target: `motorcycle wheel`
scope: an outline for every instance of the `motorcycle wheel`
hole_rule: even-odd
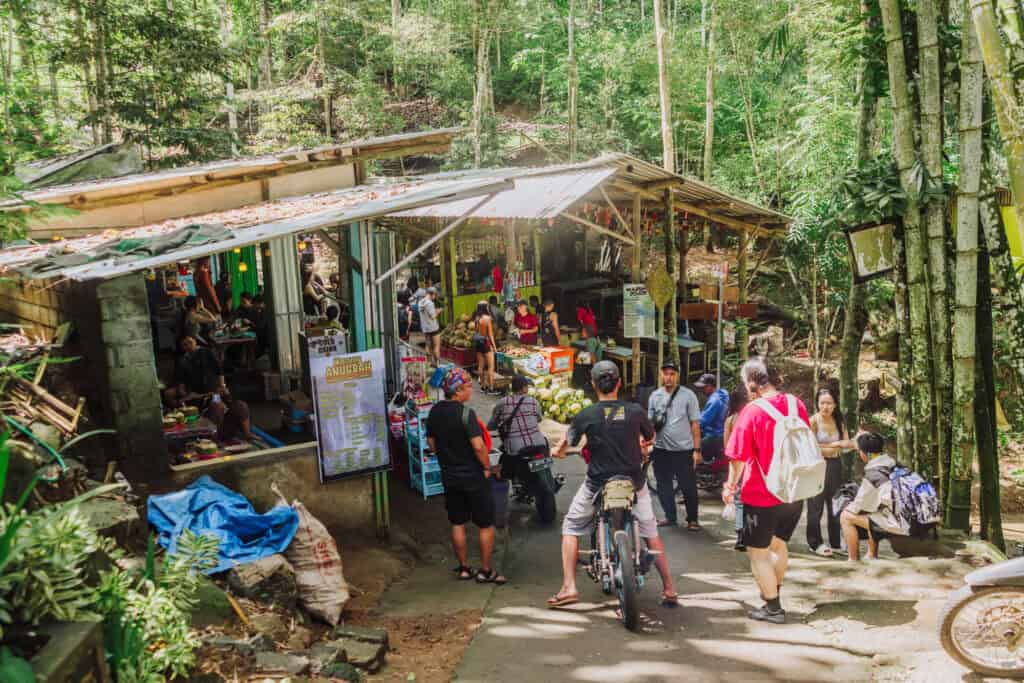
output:
[[[616,530],[613,539],[615,558],[613,565],[613,569],[617,575],[616,588],[623,621],[626,628],[631,631],[636,630],[638,623],[638,588],[635,575],[635,567],[633,556],[632,541],[625,530]]]
[[[546,489],[542,485],[538,485],[538,489],[534,494],[539,521],[543,524],[548,525],[554,522],[557,515],[557,507],[555,495]]]
[[[949,656],[965,667],[987,676],[1024,679],[1024,587],[1014,586],[992,587],[974,590],[969,586],[964,586],[952,595],[940,615],[940,642]]]

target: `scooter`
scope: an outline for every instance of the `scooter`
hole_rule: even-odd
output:
[[[695,472],[697,487],[699,491],[713,493],[720,490],[727,478],[729,470],[729,461],[723,454],[719,454],[718,456],[710,459],[702,457],[702,461],[695,466]]]
[[[556,494],[564,484],[565,476],[561,474],[554,475],[551,470],[553,462],[546,439],[544,445],[529,447],[511,455],[503,449],[500,459],[501,478],[510,482],[510,493],[512,501],[526,505],[536,505],[539,520],[544,524],[551,524],[557,516]]]
[[[941,614],[939,632],[941,643],[948,655],[965,667],[987,676],[1024,679],[1024,556],[976,570],[965,577],[966,584],[951,596]]]

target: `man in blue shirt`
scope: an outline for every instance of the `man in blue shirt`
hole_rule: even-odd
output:
[[[704,462],[713,462],[722,456],[724,446],[723,441],[724,425],[728,410],[728,395],[726,391],[717,387],[716,375],[711,374],[703,374],[694,386],[702,391],[707,399],[700,418],[700,431],[702,436],[701,447],[701,454]]]

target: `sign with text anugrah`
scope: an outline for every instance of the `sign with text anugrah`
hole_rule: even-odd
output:
[[[390,468],[385,390],[386,369],[384,352],[381,348],[363,352],[322,356],[311,362],[311,369],[316,415],[318,454],[322,482]]]

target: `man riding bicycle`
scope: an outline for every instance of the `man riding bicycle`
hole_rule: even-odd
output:
[[[662,604],[673,607],[678,603],[663,544],[659,537],[650,494],[646,484],[644,469],[646,454],[656,433],[641,405],[618,400],[621,381],[618,368],[611,360],[596,363],[591,372],[591,379],[599,401],[580,412],[573,421],[566,435],[555,448],[554,457],[565,458],[569,445],[578,446],[584,438],[590,455],[587,476],[577,492],[563,521],[562,540],[563,583],[558,593],[548,600],[548,607],[560,607],[578,602],[580,596],[575,580],[580,537],[589,534],[597,516],[596,499],[604,484],[614,476],[629,476],[638,490],[633,511],[640,532],[649,550],[656,554],[655,564],[663,583]]]

